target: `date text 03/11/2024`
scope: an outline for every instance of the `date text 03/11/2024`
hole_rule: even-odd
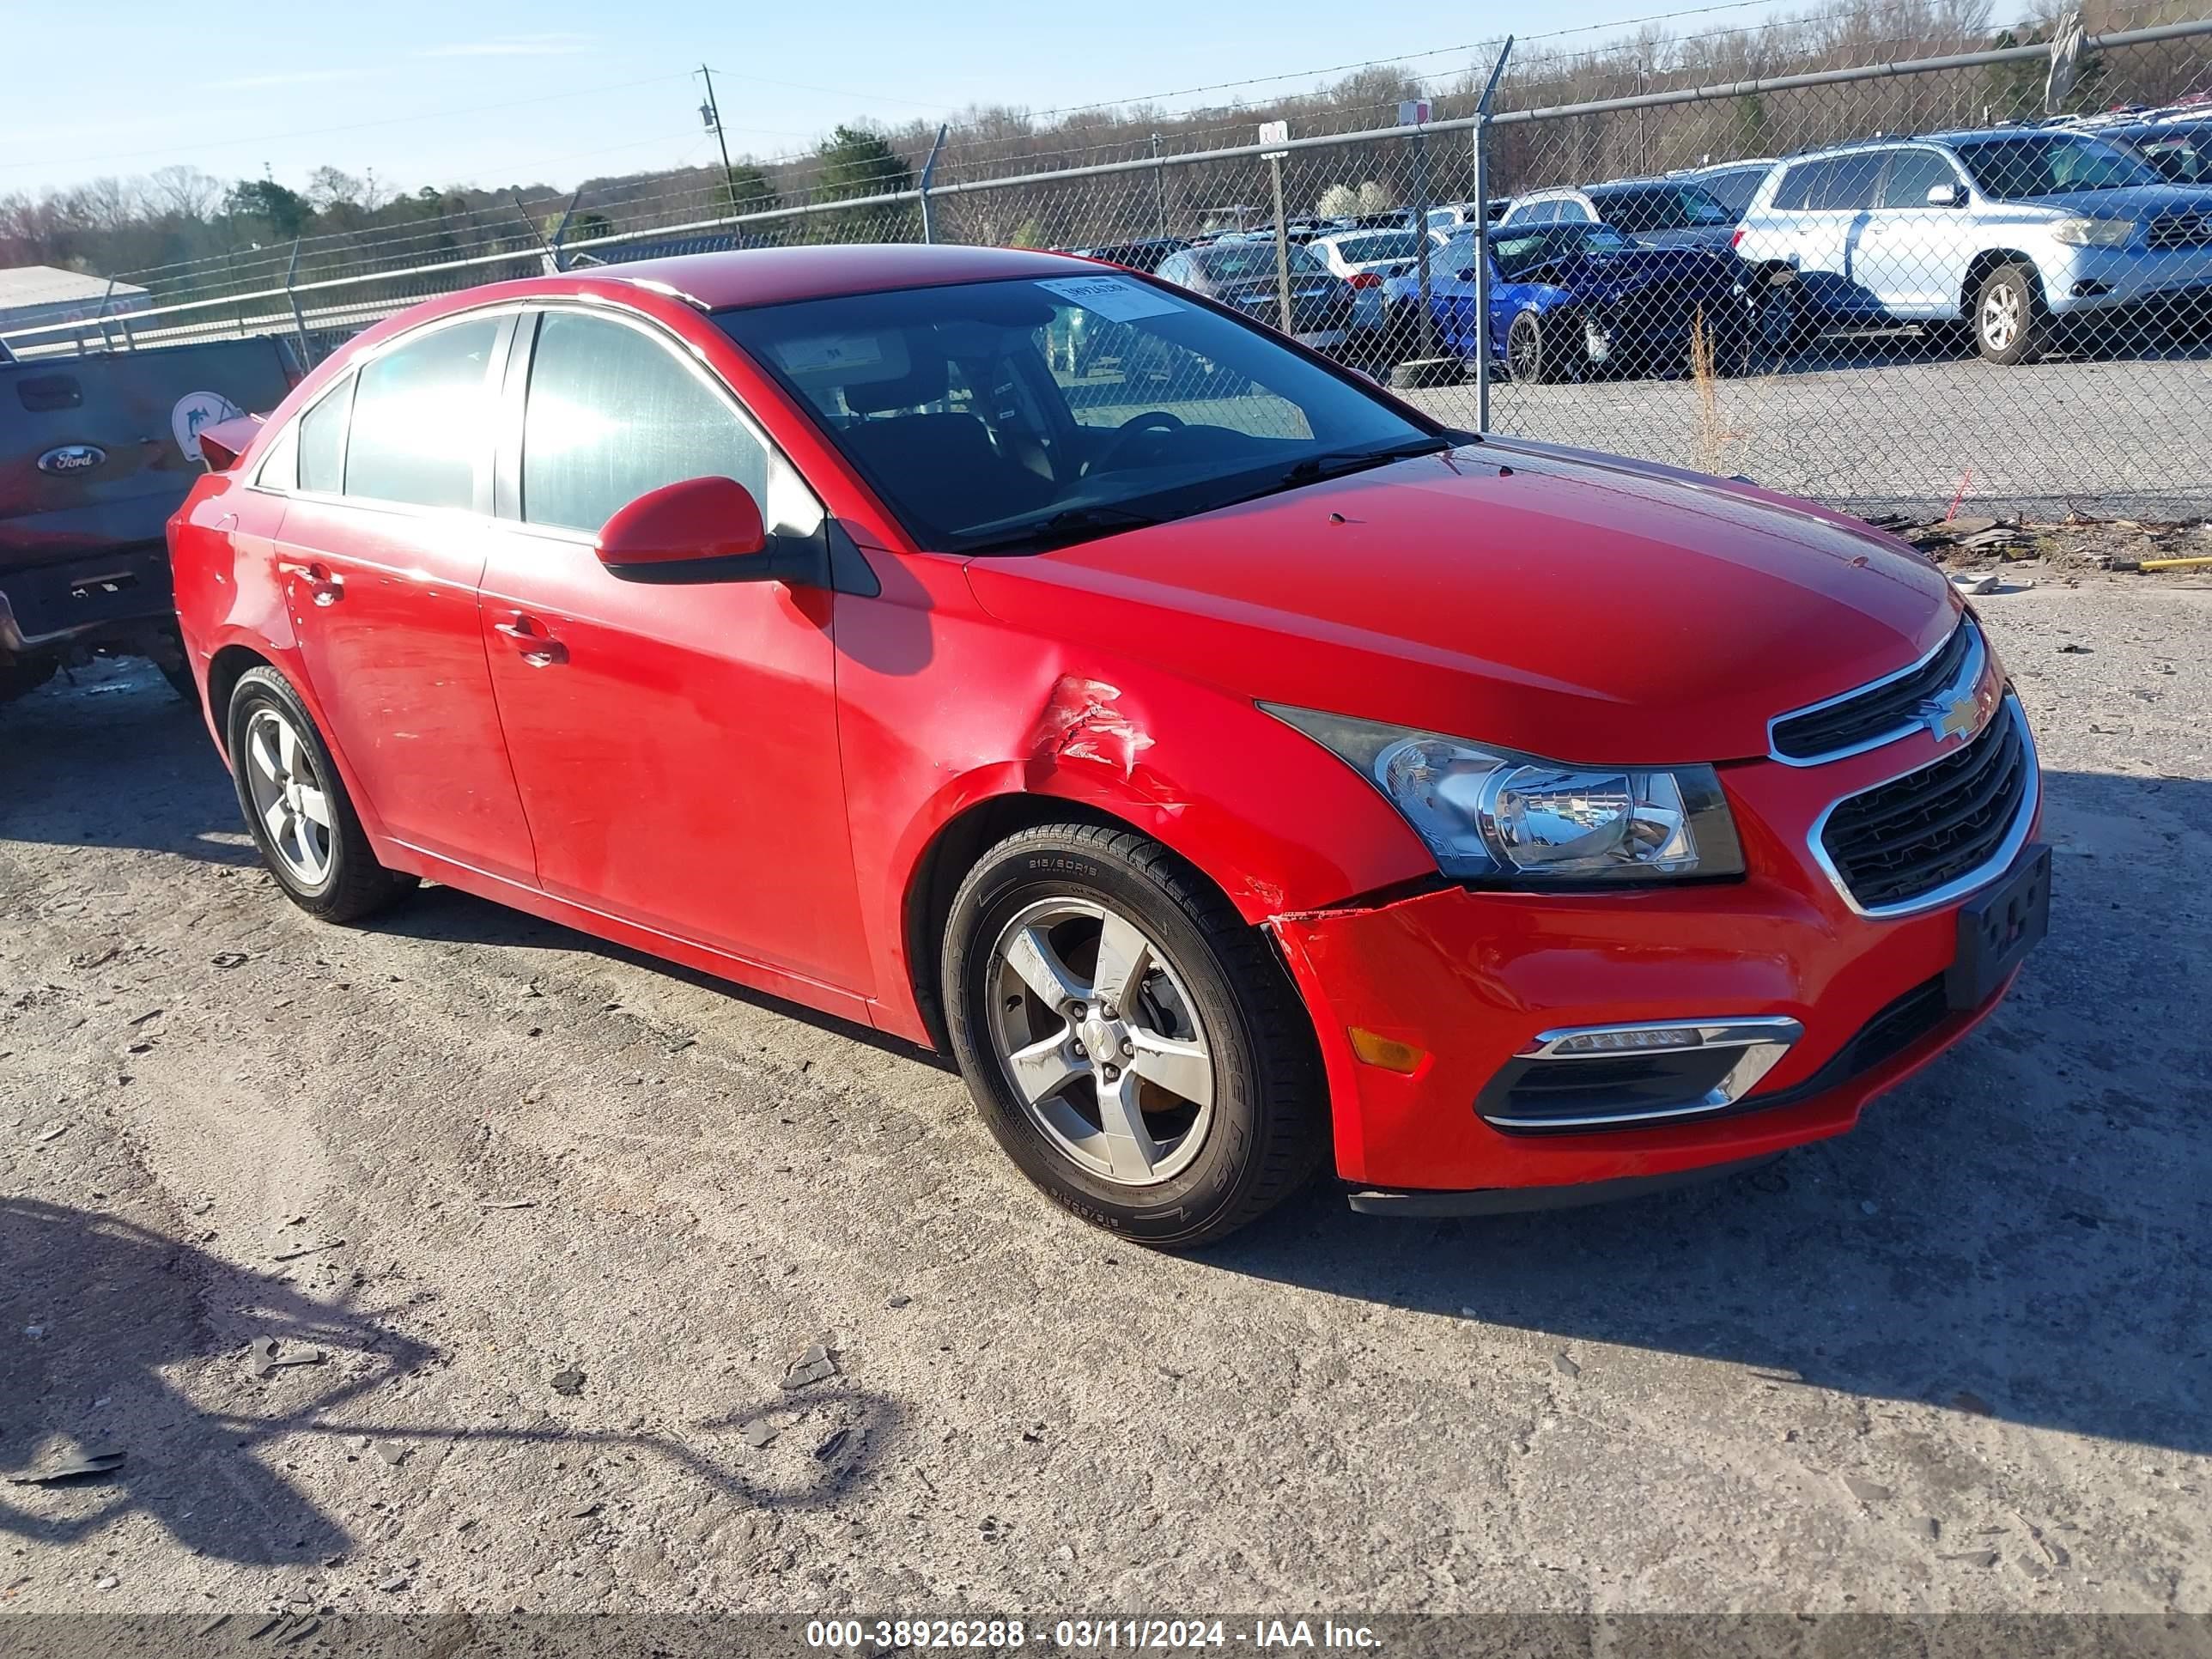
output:
[[[805,1632],[809,1647],[835,1649],[872,1647],[908,1650],[927,1648],[1007,1650],[1035,1644],[1074,1651],[1180,1650],[1242,1645],[1261,1650],[1328,1649],[1358,1650],[1379,1646],[1379,1638],[1369,1626],[1298,1619],[1255,1619],[1242,1627],[1222,1619],[1061,1619],[1050,1622],[1000,1618],[940,1619],[847,1619],[809,1621]]]

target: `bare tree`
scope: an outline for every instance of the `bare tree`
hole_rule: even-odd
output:
[[[172,165],[156,170],[144,180],[143,195],[157,211],[166,212],[185,220],[204,221],[212,214],[228,189],[224,182],[199,168],[185,165]]]

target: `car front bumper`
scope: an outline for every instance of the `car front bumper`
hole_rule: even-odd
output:
[[[2137,248],[2056,248],[2039,261],[2046,304],[2052,314],[2064,315],[2144,303],[2196,293],[2212,292],[2212,246],[2152,251]]]
[[[1944,981],[1960,951],[1960,908],[2025,865],[2039,806],[2031,793],[2002,871],[1990,870],[1969,892],[1905,915],[1860,915],[1808,852],[1814,828],[1832,802],[1895,777],[1941,754],[1932,738],[1918,736],[1853,758],[1803,769],[1762,760],[1723,769],[1748,867],[1743,878],[1569,896],[1441,886],[1394,901],[1277,917],[1269,925],[1315,1022],[1332,1097],[1338,1175],[1364,1191],[1361,1207],[1435,1214],[1522,1208],[1638,1190],[1689,1171],[1752,1161],[1851,1127],[1866,1103],[1932,1060],[1995,1008],[2011,977],[1960,1007]],[[1722,1021],[1793,1024],[1798,1033],[1734,1099],[1669,1116],[1588,1128],[1498,1127],[1498,1087],[1547,1036],[1580,1028]],[[1535,1190],[1629,1182],[1542,1197]]]

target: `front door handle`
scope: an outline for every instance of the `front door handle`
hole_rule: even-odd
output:
[[[494,630],[517,643],[523,660],[533,667],[543,667],[567,661],[567,648],[532,617],[518,612],[507,621],[494,623]]]

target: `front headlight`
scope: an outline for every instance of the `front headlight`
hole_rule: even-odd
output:
[[[2137,228],[2134,222],[2082,216],[2059,220],[2051,226],[2051,233],[2056,240],[2069,246],[2086,247],[2115,247],[2126,246]]]
[[[1568,884],[1740,875],[1745,867],[1733,822],[1713,768],[1701,765],[1663,769],[1571,767],[1426,732],[1369,722],[1302,708],[1262,703],[1261,708],[1306,733],[1368,778],[1428,844],[1444,875],[1531,884]]]

